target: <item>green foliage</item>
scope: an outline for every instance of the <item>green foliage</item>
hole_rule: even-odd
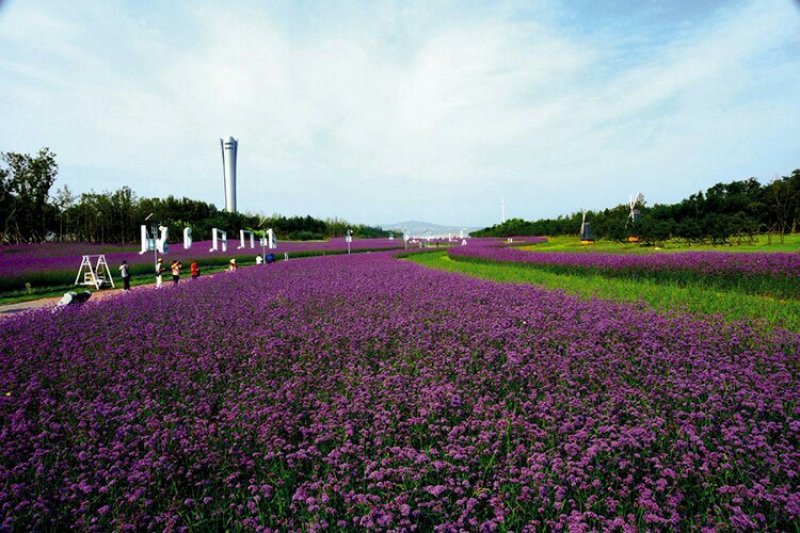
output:
[[[521,236],[548,235],[563,235],[577,233],[580,228],[581,220],[581,213],[575,213],[567,217],[559,217],[556,219],[547,220],[527,221],[519,218],[507,219],[504,223],[470,233],[473,237],[498,237]]]
[[[58,166],[55,160],[55,154],[45,147],[35,156],[10,152],[0,154],[0,159],[6,167],[0,166],[0,236],[0,241],[17,243],[41,241],[47,236],[48,222],[52,216],[53,208],[48,202],[48,196],[58,171]]]
[[[268,217],[219,210],[212,204],[184,197],[138,198],[130,187],[125,186],[115,191],[96,192],[92,190],[77,196],[65,185],[58,190],[52,198],[48,197],[58,170],[54,154],[44,147],[35,157],[28,154],[0,153],[0,204],[0,243],[38,242],[48,240],[117,243],[137,242],[140,236],[140,226],[152,212],[150,221],[169,227],[169,242],[180,242],[184,227],[191,227],[195,239],[209,238],[212,228],[219,228],[235,235],[242,229],[260,232],[271,227],[279,239],[312,240],[343,236],[349,228],[357,238],[386,237],[394,233],[380,228],[350,223],[339,219],[320,220],[307,215],[287,217],[279,215]]]
[[[303,230],[295,231],[288,234],[288,238],[291,240],[299,241],[320,240],[324,239],[324,235],[321,233],[311,231]]]
[[[800,219],[800,168],[790,174],[762,186],[755,178],[716,184],[705,191],[694,194],[676,204],[647,206],[640,204],[641,218],[634,224],[629,219],[630,206],[622,204],[599,212],[588,211],[587,216],[596,237],[622,242],[633,236],[650,245],[658,245],[671,238],[680,238],[688,245],[706,244],[738,244],[752,241],[757,233],[766,231],[783,241],[785,234],[797,232]],[[505,237],[519,235],[577,235],[580,229],[581,213],[554,218],[531,221],[515,219],[472,233],[480,237]]]

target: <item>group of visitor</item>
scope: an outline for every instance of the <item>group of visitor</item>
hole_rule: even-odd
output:
[[[130,290],[130,282],[131,276],[129,266],[126,260],[122,260],[119,270],[123,281],[123,290],[127,291]],[[163,281],[163,273],[167,270],[164,266],[162,258],[158,258],[155,266],[156,288],[161,288]],[[180,278],[181,270],[183,266],[180,261],[174,260],[171,264],[170,269],[173,281],[173,285],[178,285]],[[190,265],[190,272],[192,279],[196,279],[200,273],[198,262],[195,258]]]
[[[130,281],[131,277],[129,267],[126,260],[122,260],[119,270],[123,281],[123,289],[126,291],[130,290]],[[161,288],[163,281],[163,273],[167,271],[164,266],[162,258],[158,258],[155,268],[156,288]],[[173,281],[173,285],[178,285],[180,278],[182,263],[175,259],[171,264],[170,269]],[[192,279],[196,279],[200,273],[198,262],[195,258],[190,265],[190,273]],[[235,258],[230,260],[226,272],[232,272],[238,271],[238,265]],[[264,258],[259,255],[256,258],[256,264],[260,265],[264,262]],[[274,262],[274,255],[270,254],[267,258],[267,263]]]
[[[163,282],[163,273],[167,270],[163,265],[163,259],[159,257],[155,268],[156,282],[156,287],[157,289],[161,287]],[[173,281],[173,285],[177,286],[179,282],[182,265],[181,261],[175,260],[171,264],[170,269]],[[196,260],[193,263],[194,266],[196,264]]]

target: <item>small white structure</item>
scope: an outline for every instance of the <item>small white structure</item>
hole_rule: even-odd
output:
[[[461,245],[463,246],[467,245],[467,241],[466,239],[462,239]]]
[[[250,248],[253,249],[255,248],[254,233],[251,231],[240,229],[240,244],[236,249],[241,249],[246,248],[245,235],[249,235]]]
[[[154,246],[148,236],[147,229],[145,225],[141,225],[140,229],[141,233],[141,250],[138,255],[141,255],[148,252],[153,250]]]
[[[141,244],[141,248],[139,255],[156,250],[163,254],[167,253],[168,249],[167,239],[168,235],[168,228],[164,226],[157,226],[160,233],[158,237],[149,234],[145,225],[140,225]]]
[[[270,227],[266,232],[266,236],[259,239],[259,243],[262,247],[267,248],[271,250],[277,248],[277,240],[275,237],[273,230]]]
[[[103,284],[109,284],[114,288],[113,278],[104,255],[83,255],[78,274],[75,281],[75,285],[93,286],[99,290]],[[91,260],[95,260],[94,265]]]
[[[217,228],[212,228],[212,246],[209,250],[209,252],[214,252],[219,250],[220,246],[222,252],[227,252],[227,235],[225,231],[220,230]]]
[[[192,245],[192,230],[189,226],[183,229],[183,246],[184,250],[190,249]]]
[[[168,246],[167,242],[168,232],[168,228],[164,226],[159,226],[158,228],[160,235],[156,241],[156,248],[158,252],[164,254],[168,253]]]

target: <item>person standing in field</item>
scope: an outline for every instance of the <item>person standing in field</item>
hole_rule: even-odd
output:
[[[199,275],[199,267],[197,259],[193,260],[190,266],[190,271],[192,280],[193,279],[197,279]]]
[[[174,260],[171,265],[171,270],[173,282],[174,285],[177,286],[179,282],[180,274],[180,270],[182,265],[178,260]]]
[[[126,260],[123,260],[119,268],[120,272],[123,282],[123,287],[126,291],[130,290],[130,277],[129,268]]]
[[[235,258],[234,258],[230,260],[230,261],[228,269],[228,272],[233,272],[237,270],[238,266]]]
[[[257,255],[255,261],[256,259],[256,265],[261,265],[263,261],[263,259],[261,255]]]
[[[156,284],[157,289],[161,288],[163,281],[162,275],[165,269],[163,265],[163,261],[162,258],[158,258],[157,263],[155,268]]]

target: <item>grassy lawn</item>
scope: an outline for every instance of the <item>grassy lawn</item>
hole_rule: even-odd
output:
[[[667,312],[687,312],[699,315],[717,314],[728,320],[748,320],[762,323],[769,327],[777,327],[800,332],[800,300],[783,300],[768,296],[706,288],[701,285],[688,286],[660,281],[611,278],[595,273],[557,273],[532,265],[463,261],[452,261],[444,251],[409,256],[407,259],[427,267],[459,273],[500,282],[536,284],[549,289],[560,289],[587,299],[593,297],[630,302],[641,302],[655,309]],[[538,251],[541,245],[534,245]]]
[[[574,236],[567,236],[549,237],[547,242],[538,244],[522,246],[518,249],[525,250],[564,252],[642,253],[653,253],[699,251],[754,252],[800,252],[800,234],[784,235],[784,242],[780,243],[777,237],[773,237],[772,244],[768,244],[769,240],[768,235],[759,235],[753,244],[739,244],[719,246],[707,245],[687,245],[681,241],[676,240],[670,241],[657,248],[636,243],[620,243],[612,241],[600,240],[590,245],[582,245],[578,237]]]

